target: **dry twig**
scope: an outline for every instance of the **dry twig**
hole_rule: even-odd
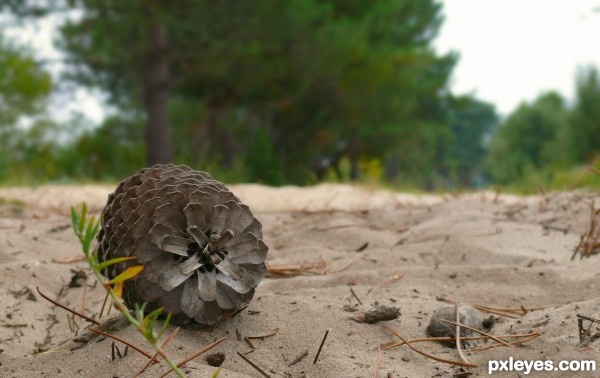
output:
[[[456,327],[455,332],[456,346],[458,353],[461,358],[462,361],[468,364],[471,364],[471,362],[467,360],[462,351],[460,343],[461,343],[460,338],[460,326],[461,328],[459,313],[459,308],[460,304],[458,303],[459,302],[455,303],[455,317],[456,321],[455,323]],[[445,320],[443,319],[437,319],[440,320]],[[468,328],[470,327],[465,327]]]
[[[227,337],[223,337],[194,353],[189,357],[179,362],[177,365],[178,368],[182,367],[183,365],[192,360],[196,358],[206,352],[215,347],[224,341],[227,340]],[[162,378],[169,374],[173,370],[170,370],[159,377]]]
[[[328,274],[333,274],[341,272],[349,268],[358,258],[358,257],[359,256],[355,257],[347,263],[337,269],[325,272]],[[365,256],[364,254],[363,256]]]
[[[393,283],[401,279],[404,276],[401,274],[395,274],[395,275],[388,279],[387,279],[374,287],[370,292],[371,293],[376,290],[379,289],[380,289]]]
[[[264,376],[264,377],[269,378],[271,377],[259,367],[252,362],[246,357],[238,351],[237,354],[247,363]]]
[[[288,366],[290,367],[296,364],[306,357],[308,354],[308,350],[304,350],[301,354],[289,363]]]
[[[96,325],[99,325],[100,323],[94,319],[78,312],[54,300],[53,300],[44,294],[40,291],[39,287],[36,287],[37,292],[45,299],[57,306],[65,310],[86,320],[87,321],[92,323]]]
[[[541,307],[535,307],[527,308],[523,306],[516,308],[498,308],[486,306],[485,305],[469,304],[471,306],[481,311],[494,314],[511,318],[516,319],[520,318],[523,315],[527,314],[528,312],[542,310],[545,308]],[[442,297],[438,297],[437,299],[446,303],[454,304],[457,302]]]
[[[411,349],[417,353],[422,355],[433,360],[450,364],[455,365],[466,367],[477,367],[477,365],[460,361],[445,359],[435,356],[429,354],[420,350],[419,350],[412,346],[410,342],[403,337],[396,331],[390,327],[383,325],[382,327],[399,338]]]
[[[379,373],[379,369],[381,361],[381,348],[378,347],[377,350],[376,361],[375,363],[374,378],[378,378]]]
[[[471,327],[461,324],[460,326],[467,329],[485,336],[498,342],[506,346],[511,346],[511,345],[503,340],[502,340],[497,337],[482,331],[475,328]],[[444,322],[450,324],[456,325],[459,323],[445,319],[439,319],[439,321]]]
[[[518,335],[513,335],[511,336],[520,337],[520,339],[510,342],[508,342],[509,346],[516,346],[541,336],[541,334],[535,331],[534,333]],[[497,343],[483,347],[470,350],[470,352],[475,353],[480,352],[498,347],[505,346],[504,343]],[[499,337],[505,338],[512,335],[504,335]]]
[[[324,344],[329,332],[329,330],[326,330],[326,331],[319,347],[314,360],[313,363],[315,365],[318,360],[318,358],[324,345]]]
[[[273,277],[291,277],[301,275],[322,274],[323,270],[327,265],[325,261],[320,261],[320,262],[297,264],[273,265],[267,265],[267,272],[268,276]]]
[[[63,264],[68,264],[76,262],[81,262],[86,260],[86,257],[84,256],[76,255],[78,256],[73,256],[62,259],[52,259],[53,264],[54,263]]]
[[[578,244],[575,248],[571,257],[573,261],[578,253],[581,259],[600,253],[600,209],[596,209],[594,201],[589,204],[590,210],[590,218],[589,225],[586,231],[580,235],[580,239]]]
[[[106,332],[102,331],[92,328],[90,328],[90,331],[123,343],[124,345],[128,346],[145,356],[149,359],[153,359],[153,356],[137,347],[129,342],[117,336],[110,334]]]
[[[509,342],[510,346],[514,346],[530,340],[541,335],[540,333],[534,332],[535,333],[522,334],[518,334],[516,335],[512,334],[495,336],[502,339],[511,338],[519,338],[519,340]],[[412,344],[422,342],[445,342],[452,341],[455,339],[452,337],[426,337],[422,338],[411,339],[407,341]],[[386,351],[403,345],[406,343],[404,342],[391,342],[381,346],[382,350]],[[470,337],[461,337],[461,340],[465,341],[488,340],[491,338],[485,336],[472,336]],[[480,351],[480,349],[473,349],[469,351],[472,352]],[[499,346],[505,346],[502,344],[493,344]],[[490,347],[485,347],[488,349]]]
[[[157,362],[158,360],[158,356],[161,354],[158,352],[156,352],[152,359],[149,360],[134,376],[134,378],[138,377],[152,362]],[[171,341],[177,334],[180,330],[180,327],[177,327],[167,338],[161,346],[161,350],[167,347]]]
[[[278,333],[278,328],[276,328],[272,330],[258,335],[247,336],[248,339],[264,339],[264,338],[273,336]]]
[[[358,303],[358,304],[362,306],[363,304],[362,302],[354,291],[352,287],[349,284],[348,287],[351,293],[354,297]]]

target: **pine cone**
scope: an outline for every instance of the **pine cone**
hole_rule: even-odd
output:
[[[250,302],[256,287],[266,272],[265,260],[268,248],[262,241],[262,226],[249,209],[221,183],[205,172],[195,171],[185,166],[158,165],[142,170],[121,182],[109,197],[103,212],[102,227],[98,237],[98,254],[100,262],[119,257],[134,256],[138,259],[113,265],[102,271],[105,276],[113,278],[130,266],[142,263],[145,267],[141,274],[125,283],[123,298],[128,307],[147,302],[147,311],[160,307],[173,315],[172,320],[177,323],[195,322],[206,325],[214,324],[224,316],[237,310]]]

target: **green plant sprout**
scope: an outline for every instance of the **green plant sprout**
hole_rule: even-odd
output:
[[[144,316],[146,303],[140,306],[136,303],[134,311],[130,312],[125,305],[122,299],[123,282],[133,278],[143,271],[143,265],[132,266],[108,281],[100,272],[107,267],[122,262],[135,259],[135,257],[121,257],[102,262],[99,262],[97,251],[90,248],[100,228],[100,217],[88,216],[87,203],[83,203],[79,212],[71,206],[71,219],[74,231],[81,244],[82,250],[96,278],[108,292],[114,306],[144,337],[152,347],[165,361],[173,372],[179,377],[185,378],[184,374],[159,346],[158,342],[169,324],[171,314],[169,312],[161,328],[156,331],[158,318],[163,312],[162,308],[157,309]],[[218,375],[218,370],[214,373]]]

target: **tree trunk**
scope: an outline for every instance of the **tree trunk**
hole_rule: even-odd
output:
[[[354,140],[350,140],[348,147],[348,156],[350,163],[350,181],[358,181],[360,177],[359,160],[360,154],[359,149],[358,142]]]
[[[149,166],[161,163],[171,163],[173,158],[170,130],[171,129],[167,110],[168,108],[169,83],[168,60],[166,55],[167,41],[165,28],[155,19],[154,10],[149,9],[148,30],[147,28],[149,47],[147,64],[144,74],[144,101],[147,118],[146,134],[147,156],[147,162]]]

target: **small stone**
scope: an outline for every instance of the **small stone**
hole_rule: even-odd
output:
[[[439,319],[456,322],[456,309],[455,305],[446,305],[434,311],[429,324],[426,330],[426,334],[431,337],[455,337],[456,325],[442,321]],[[482,330],[484,329],[482,316],[480,312],[471,306],[463,304],[459,305],[459,312],[460,324],[473,328]],[[464,337],[477,336],[477,333],[468,329],[461,327],[459,336]],[[450,346],[454,346],[454,341],[444,343]]]
[[[225,359],[225,354],[224,354],[220,352],[209,354],[206,358],[207,363],[211,366],[216,367],[220,367],[223,363]]]
[[[398,318],[400,314],[400,310],[395,307],[383,305],[378,305],[373,307],[369,310],[365,312],[360,312],[356,315],[354,319],[359,322],[366,323],[375,323],[380,321],[384,321],[391,320]]]

